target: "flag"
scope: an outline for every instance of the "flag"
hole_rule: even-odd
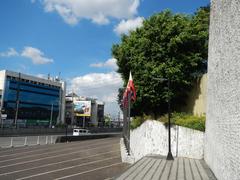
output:
[[[127,91],[131,94],[131,99],[133,102],[136,101],[136,92],[133,81],[131,71],[130,72],[129,79],[127,87]]]
[[[128,103],[128,95],[130,92],[130,98],[132,102],[135,102],[136,100],[136,92],[133,81],[131,73],[131,72],[130,70],[129,80],[126,88],[123,95],[123,106],[126,107]]]

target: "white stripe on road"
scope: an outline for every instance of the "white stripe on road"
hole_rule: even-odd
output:
[[[79,173],[74,174],[67,176],[66,176],[59,178],[53,179],[55,180],[59,180],[69,178],[74,176],[78,176],[79,175],[88,173],[99,170],[107,168],[118,165],[123,164],[121,163],[115,163],[107,166],[105,166],[98,168],[97,168],[90,170]]]
[[[73,166],[70,166],[68,167],[55,170],[49,171],[42,173],[36,174],[29,176],[23,177],[15,180],[19,180],[28,179],[30,178],[39,176],[52,173],[55,172],[66,170],[74,168],[83,166],[96,163],[108,160],[120,158],[119,154],[118,156],[114,156],[110,158],[106,158],[103,160],[98,160],[90,162],[77,165]],[[120,164],[122,164],[121,162]]]
[[[0,153],[6,153],[6,152],[14,153],[14,154],[1,155],[0,157],[4,157],[13,156],[19,154],[24,154],[32,152],[35,152],[47,150],[51,149],[49,150],[59,149],[59,145],[60,147],[62,146],[66,146],[66,144],[64,143],[59,143],[55,144],[48,144],[46,147],[46,144],[44,144],[45,146],[42,145],[41,147],[42,149],[33,150],[25,152],[19,152],[15,153],[13,152],[30,149],[32,149],[37,146],[26,147],[24,148],[13,149],[11,148],[12,152],[8,147],[8,150],[0,151]],[[82,142],[72,142],[68,143],[69,146],[69,144],[73,145],[72,147],[76,145],[85,144],[90,142],[88,141],[89,142],[85,141],[80,141]],[[104,139],[94,139],[90,141],[93,142],[93,143],[97,141],[97,142],[100,141],[100,142],[106,140],[106,139],[102,138]],[[114,138],[108,138],[108,140],[114,140]],[[58,148],[53,148],[56,147]]]
[[[6,165],[4,166],[0,166],[0,168],[3,168],[17,165],[29,163],[38,161],[47,159],[59,157],[68,155],[73,154],[74,154],[87,151],[95,149],[99,149],[104,148],[107,146],[107,147],[109,146],[113,146],[113,144],[108,144],[110,145],[107,145],[99,147],[87,149],[80,151],[75,151],[70,153],[66,153],[62,155],[58,155],[47,157],[37,159],[33,160],[26,161],[13,164]]]
[[[9,172],[0,174],[0,176],[4,176],[6,175],[13,174],[25,171],[33,170],[34,169],[38,169],[44,167],[55,165],[64,163],[69,162],[75,161],[83,159],[85,159],[98,156],[111,153],[114,152],[121,152],[118,150],[116,151],[110,151],[102,153],[94,154],[96,155],[88,156],[83,158],[83,157],[71,159],[70,160],[60,161],[55,163],[51,163],[43,165],[30,168],[23,169]]]
[[[48,155],[50,154],[62,152],[70,150],[74,150],[74,149],[79,147],[71,146],[73,147],[62,149],[63,150],[58,150],[50,152],[41,153],[30,155],[19,157],[14,158],[5,160],[1,160],[1,163],[11,161],[23,159],[32,157],[39,156],[47,154]],[[102,143],[100,144],[95,144],[89,145],[92,146],[101,145]],[[79,146],[78,144],[75,146]],[[85,146],[88,147],[89,147],[89,146]]]

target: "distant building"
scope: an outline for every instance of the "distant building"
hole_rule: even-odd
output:
[[[49,126],[64,122],[65,117],[65,91],[66,87],[65,83],[56,78],[55,79],[51,78],[45,79],[20,73],[10,71],[6,70],[2,70],[0,73],[0,106],[2,118],[1,124],[12,126],[10,125],[19,126]]]
[[[79,126],[81,127],[98,126],[102,124],[104,117],[104,103],[96,100],[97,99],[91,98],[81,97],[74,93],[71,93],[66,95],[66,122],[68,124]]]

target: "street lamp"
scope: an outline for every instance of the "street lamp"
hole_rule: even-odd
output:
[[[166,79],[167,78],[155,78],[153,79],[159,80],[163,82],[163,81],[167,81],[168,83],[168,95],[167,99],[168,105],[168,151],[167,158],[165,159],[170,160],[174,160],[171,150],[171,120],[170,122],[171,118],[171,104],[170,99],[171,101],[170,92],[170,78]]]

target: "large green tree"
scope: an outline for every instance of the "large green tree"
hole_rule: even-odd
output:
[[[119,44],[114,44],[112,48],[112,54],[117,59],[118,71],[121,75],[125,83],[124,88],[128,80],[130,70],[131,70],[137,91],[137,100],[133,105],[132,113],[139,115],[144,114],[158,115],[166,112],[167,108],[166,100],[170,97],[174,109],[175,109],[184,104],[184,101],[194,79],[206,71],[207,53],[208,45],[209,7],[203,7],[198,9],[194,15],[174,14],[168,10],[155,14],[143,22],[143,26],[133,31],[128,35],[123,35]],[[171,85],[170,94],[167,87],[167,81],[162,81],[162,79],[170,79]],[[119,89],[119,99],[121,99],[123,90]]]

